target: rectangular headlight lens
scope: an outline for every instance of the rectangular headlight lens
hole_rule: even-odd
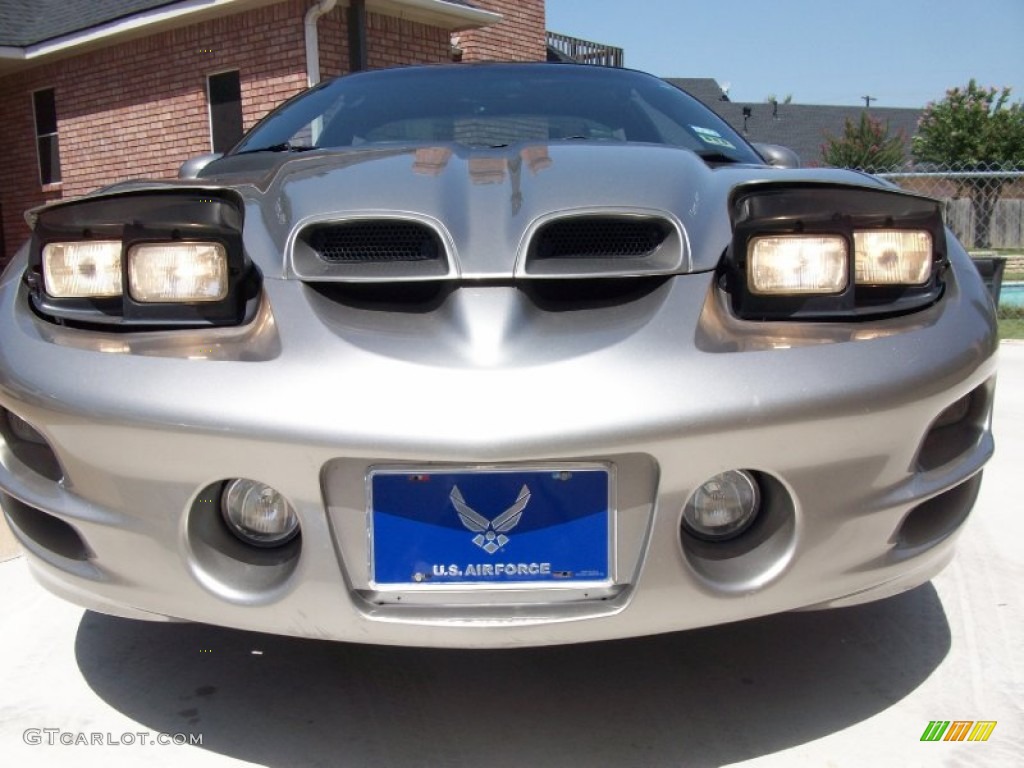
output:
[[[752,293],[777,295],[832,294],[843,292],[848,282],[848,250],[845,238],[838,236],[781,235],[753,237],[748,244],[748,286]]]
[[[209,302],[223,300],[228,294],[228,270],[226,249],[218,243],[161,243],[133,245],[128,254],[130,296],[140,302]]]
[[[930,233],[925,231],[872,230],[854,232],[854,241],[856,283],[867,285],[922,285],[927,282],[931,274],[932,260],[932,239]]]
[[[120,296],[122,292],[121,241],[83,241],[64,243],[50,243],[43,246],[42,256],[45,293],[56,298],[96,298]]]

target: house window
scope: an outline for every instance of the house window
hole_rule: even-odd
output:
[[[238,142],[243,133],[241,96],[239,71],[235,70],[208,76],[208,95],[210,118],[210,127],[212,148],[214,152],[225,152]]]
[[[61,181],[61,174],[54,89],[47,89],[33,92],[33,101],[38,159],[39,163],[40,180],[43,185],[53,184]]]

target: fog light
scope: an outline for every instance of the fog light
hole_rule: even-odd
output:
[[[740,535],[754,520],[760,507],[760,494],[757,482],[748,471],[732,470],[717,475],[704,482],[696,491],[684,507],[683,522],[688,531],[699,538],[711,540],[723,540]]]
[[[292,539],[299,531],[298,518],[290,505],[280,493],[265,484],[246,479],[237,479],[229,482],[224,489],[221,499],[221,510],[223,517],[234,534],[244,542],[258,546],[268,547],[281,545]]]

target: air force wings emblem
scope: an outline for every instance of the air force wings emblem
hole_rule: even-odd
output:
[[[472,542],[489,554],[493,554],[510,540],[506,534],[519,525],[524,511],[531,498],[531,492],[524,483],[515,502],[506,510],[490,521],[468,506],[457,486],[452,489],[450,499],[464,526],[470,531],[477,534]]]

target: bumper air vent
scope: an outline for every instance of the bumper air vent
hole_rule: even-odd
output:
[[[13,497],[0,493],[0,505],[6,513],[16,537],[24,546],[45,559],[50,559],[46,555],[56,555],[62,558],[79,561],[88,560],[91,555],[91,551],[81,536],[71,525],[56,517],[24,503]]]
[[[917,457],[917,467],[923,471],[935,470],[959,458],[977,446],[988,428],[994,396],[995,379],[991,379],[986,382],[945,409],[933,422],[923,441]]]
[[[63,471],[53,450],[42,434],[15,414],[0,408],[0,443],[4,443],[14,456],[31,470],[52,481],[59,482],[63,476]]]
[[[978,496],[983,473],[980,472],[959,485],[913,508],[904,519],[896,533],[895,540],[897,550],[905,552],[917,552],[924,548],[933,546],[956,531],[966,520]]]

